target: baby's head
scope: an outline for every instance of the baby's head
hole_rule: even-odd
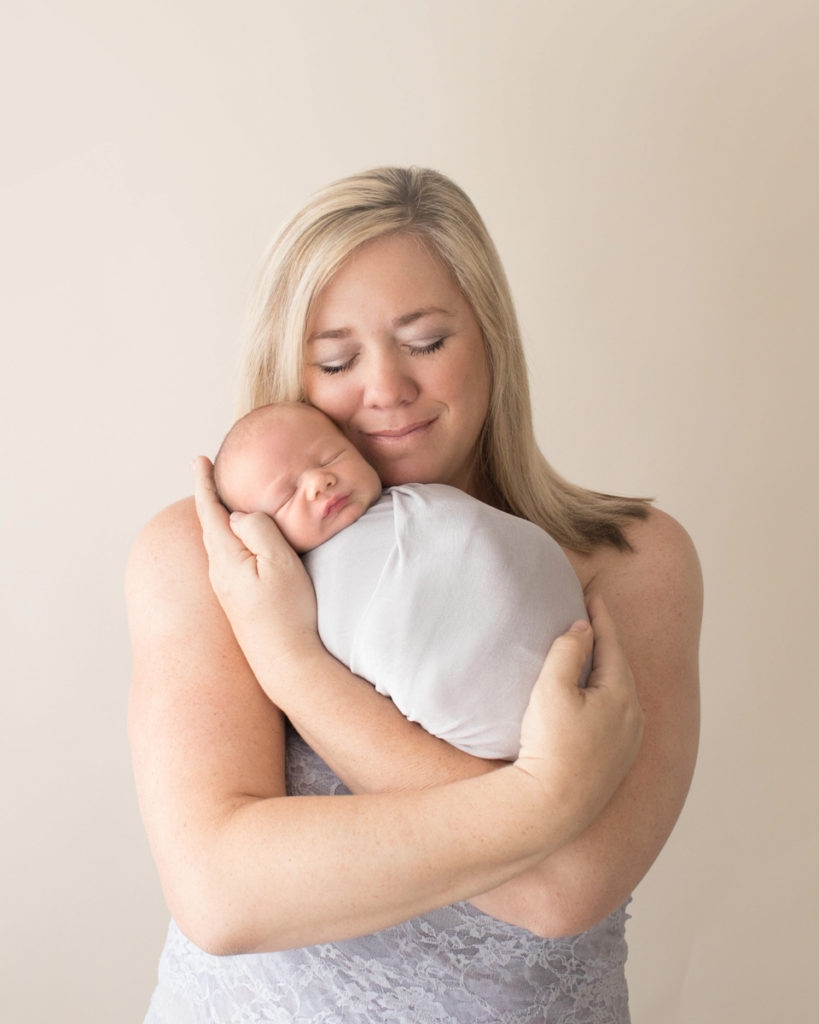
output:
[[[229,510],[247,512],[262,511],[273,519],[291,546],[299,553],[309,551],[357,520],[377,499],[381,492],[381,482],[376,472],[328,417],[314,407],[299,403],[277,403],[255,409],[237,422],[228,433],[214,462],[214,478],[220,498]]]

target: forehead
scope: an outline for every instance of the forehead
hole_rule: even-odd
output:
[[[365,243],[353,251],[318,295],[310,319],[311,324],[328,315],[360,311],[364,312],[376,305],[384,303],[394,310],[405,312],[418,303],[450,309],[453,303],[466,302],[449,268],[417,236],[398,234],[375,239]]]

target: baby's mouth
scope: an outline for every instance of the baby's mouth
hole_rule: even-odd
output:
[[[336,496],[328,501],[324,508],[322,515],[322,519],[324,519],[338,511],[346,505],[350,497],[349,493]]]

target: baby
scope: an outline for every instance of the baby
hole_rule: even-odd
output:
[[[230,511],[263,511],[274,520],[285,538],[300,555],[320,545],[354,522],[376,502],[382,491],[379,476],[330,419],[317,409],[302,403],[279,403],[255,409],[237,422],[225,438],[214,461],[214,480],[221,500]]]
[[[227,509],[268,514],[302,558],[316,590],[319,634],[327,650],[395,703],[406,717],[463,750],[485,758],[512,759],[518,755],[521,718],[551,642],[586,613],[580,583],[559,545],[537,525],[493,508],[452,487],[440,484],[406,484],[382,491],[379,476],[329,418],[315,408],[299,403],[281,403],[256,409],[238,421],[225,438],[213,465],[216,487]]]

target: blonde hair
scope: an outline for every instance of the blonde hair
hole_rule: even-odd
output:
[[[418,238],[449,269],[481,326],[491,377],[490,407],[479,441],[479,463],[495,503],[502,509],[539,524],[562,545],[586,552],[603,543],[629,548],[622,526],[628,517],[644,518],[648,512],[648,502],[602,494],[572,485],[553,470],[539,450],[534,435],[525,358],[509,287],[497,251],[473,203],[461,189],[438,171],[420,168],[380,167],[339,181],[316,193],[273,242],[264,259],[250,307],[238,415],[273,401],[303,401],[303,346],[307,323],[316,297],[349,255],[363,243],[389,234],[404,233]]]

